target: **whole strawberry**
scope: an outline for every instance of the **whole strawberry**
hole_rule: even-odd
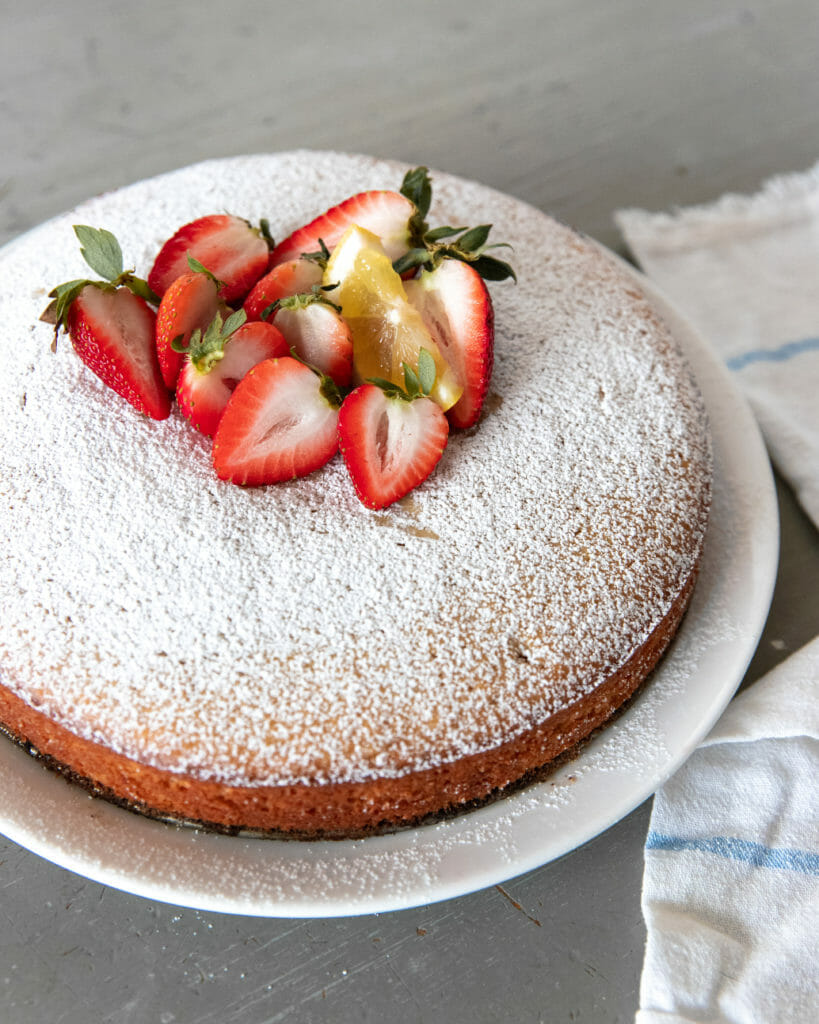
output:
[[[219,297],[221,282],[194,257],[188,256],[189,270],[170,285],[163,296],[157,313],[156,332],[156,348],[164,381],[169,388],[175,388],[184,357],[183,353],[195,331],[204,331],[218,313],[230,316],[230,310]]]
[[[166,419],[170,412],[170,396],[162,377],[155,347],[155,314],[147,302],[158,303],[158,299],[144,280],[137,278],[131,270],[124,270],[121,248],[114,235],[105,230],[77,224],[73,229],[81,244],[84,259],[104,280],[77,279],[58,286],[49,293],[54,300],[42,317],[67,330],[75,350],[86,365],[107,385],[139,411],[154,419]]]
[[[221,283],[220,296],[223,302],[230,303],[243,298],[267,269],[271,240],[265,220],[258,230],[241,218],[226,213],[199,218],[179,228],[175,234],[162,245],[148,276],[148,284],[159,296],[163,295],[176,279],[188,272],[188,256],[192,256],[211,271]]]

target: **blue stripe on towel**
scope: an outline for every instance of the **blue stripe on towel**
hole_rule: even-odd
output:
[[[651,830],[646,839],[646,850],[683,851],[703,852],[752,864],[753,866],[788,870],[811,875],[819,875],[819,855],[806,850],[783,848],[770,848],[757,843],[732,837],[720,836],[703,839],[688,839],[681,837],[666,835]]]
[[[819,349],[819,337],[788,342],[775,349],[769,350],[759,349],[750,351],[727,360],[727,365],[729,369],[736,371],[740,370],[750,364],[763,361],[774,362],[781,362],[786,361],[804,352]]]

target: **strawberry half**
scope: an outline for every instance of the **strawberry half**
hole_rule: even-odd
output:
[[[124,270],[122,252],[116,237],[106,230],[75,224],[74,231],[81,244],[81,253],[87,264],[102,277],[103,281],[76,279],[55,287],[49,294],[53,300],[40,319],[55,324],[55,340],[60,328],[67,330],[75,350],[83,361],[100,379],[141,412],[155,419],[165,419],[170,413],[170,397],[162,379],[154,342],[155,314],[147,302],[158,304],[158,299],[145,281],[135,276],[132,270]]]
[[[168,288],[162,298],[157,315],[156,330],[156,345],[159,362],[165,384],[171,389],[175,388],[184,357],[180,347],[186,349],[195,330],[204,331],[213,320],[218,312],[229,312],[218,296],[220,282],[200,264],[189,257],[190,271],[177,278]],[[171,344],[176,340],[180,343],[176,348]]]
[[[492,302],[483,279],[471,264],[454,259],[444,259],[432,270],[423,269],[418,278],[405,282],[405,288],[408,299],[420,313],[426,327],[463,389],[463,395],[447,414],[452,426],[466,429],[477,422],[489,387],[493,365],[494,339],[494,319]]]
[[[349,326],[342,317],[339,308],[324,297],[319,288],[308,293],[283,298],[274,309],[275,326],[280,330],[292,353],[301,360],[331,378],[341,388],[349,388],[353,370],[353,340]]]
[[[156,420],[168,418],[170,411],[170,396],[162,378],[154,344],[155,314],[142,298],[135,295],[126,287],[104,287],[88,283],[71,303],[67,316],[68,331],[74,347],[81,359],[100,379],[139,411]]]
[[[401,275],[417,274],[404,285],[408,299],[420,311],[426,327],[463,389],[462,397],[448,412],[451,424],[462,429],[471,426],[478,420],[489,385],[493,364],[494,340],[494,319],[492,303],[484,281],[500,281],[516,277],[513,267],[489,253],[491,249],[503,248],[503,244],[489,244],[490,224],[469,228],[445,226],[430,228],[425,220],[431,204],[431,184],[426,168],[420,167],[406,174],[400,191],[413,203],[416,212],[411,221],[411,246],[405,255],[393,262],[394,269]]]
[[[221,283],[220,296],[226,304],[241,299],[267,270],[269,254],[269,238],[265,221],[260,229],[253,228],[247,221],[235,216],[224,214],[206,216],[186,224],[164,243],[157,256],[148,277],[149,286],[161,297],[176,279],[189,271],[188,255],[192,256],[207,268]]]
[[[271,254],[270,263],[272,267],[307,253],[319,252],[322,242],[331,251],[349,226],[356,224],[376,234],[381,240],[392,261],[408,251],[410,235],[409,222],[415,211],[415,206],[409,199],[397,192],[386,190],[371,190],[353,195],[294,232],[277,245]]]
[[[284,481],[310,473],[324,465],[338,450],[337,426],[339,399],[337,390],[331,382],[292,357],[265,360],[250,370],[236,388],[226,407],[214,439],[213,464],[219,478],[238,484],[254,486]]]
[[[225,408],[234,390],[250,369],[264,360],[288,355],[289,349],[281,333],[273,325],[263,322],[245,323],[243,311],[239,311],[223,322],[221,314],[217,313],[205,332],[195,331],[185,351],[180,354],[183,362],[177,386],[177,401],[182,411],[196,429],[209,436],[214,436]],[[174,348],[179,353],[182,347],[177,343]]]
[[[417,376],[405,366],[408,390],[404,391],[387,381],[363,384],[350,393],[342,404],[338,419],[339,446],[359,498],[369,509],[381,509],[400,499],[426,479],[440,460],[448,440],[449,424],[440,406],[426,395],[433,385],[426,381],[422,355]],[[422,349],[427,358],[434,381],[434,363],[430,354]],[[418,376],[424,382],[419,387]]]
[[[297,258],[279,264],[257,282],[243,304],[248,320],[261,320],[265,311],[275,303],[284,298],[298,294],[310,292],[313,287],[321,284],[323,272],[321,262],[308,259]]]

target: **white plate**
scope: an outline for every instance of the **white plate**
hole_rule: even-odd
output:
[[[153,822],[93,798],[49,772],[9,742],[0,741],[0,831],[14,841],[57,864],[102,883],[149,898],[202,909],[262,916],[336,916],[399,909],[458,896],[505,880],[567,853],[616,822],[650,795],[680,765],[720,715],[741,680],[763,628],[773,590],[778,554],[777,506],[770,467],[755,422],[724,368],[694,331],[644,278],[639,279],[688,355],[704,393],[711,420],[715,450],[714,503],[701,577],[683,627],[664,661],[632,707],[550,779],[482,809],[433,826],[357,841],[306,843],[219,836]]]

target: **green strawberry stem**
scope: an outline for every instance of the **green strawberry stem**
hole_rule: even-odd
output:
[[[405,389],[387,379],[376,377],[368,378],[367,382],[379,387],[387,396],[410,402],[420,397],[428,397],[434,387],[436,376],[436,370],[434,358],[426,348],[421,347],[419,351],[417,372],[405,362],[401,364],[404,372]]]
[[[315,263],[323,269],[325,269],[331,254],[325,243],[324,239],[320,237],[318,241],[320,249],[317,251],[301,253],[300,259],[308,260]]]
[[[334,289],[337,285],[323,285],[315,284],[310,291],[280,298],[268,305],[260,314],[261,319],[267,321],[280,309],[295,310],[305,308],[316,303],[320,303],[330,307],[340,314],[342,310],[341,306],[331,301],[325,293]]]
[[[170,341],[172,350],[181,354],[186,354],[199,373],[206,374],[224,357],[225,346],[235,332],[245,323],[247,318],[244,309],[239,309],[224,320],[218,311],[204,333],[198,328],[191,334],[188,345],[181,344],[182,334]]]
[[[445,259],[456,259],[470,264],[484,280],[500,281],[509,278],[517,280],[515,272],[509,263],[487,254],[489,249],[508,247],[507,243],[487,244],[491,225],[482,225],[472,228],[442,226],[431,230],[426,220],[431,204],[432,188],[427,167],[418,167],[405,174],[400,193],[414,204],[416,210],[409,220],[410,250],[393,263],[393,267],[400,275],[419,268],[433,270]]]
[[[86,263],[104,280],[76,279],[57,286],[48,293],[52,301],[40,317],[42,321],[55,324],[55,336],[61,327],[67,330],[67,319],[71,304],[86,286],[91,285],[108,292],[124,286],[134,294],[155,306],[159,305],[160,299],[143,279],[136,276],[132,270],[124,270],[121,248],[115,236],[107,230],[94,228],[87,225],[74,225],[74,231],[81,245],[81,253]]]
[[[219,292],[224,287],[224,283],[220,280],[206,267],[197,259],[188,252],[186,255],[189,268],[193,272],[203,274],[213,282]]]

